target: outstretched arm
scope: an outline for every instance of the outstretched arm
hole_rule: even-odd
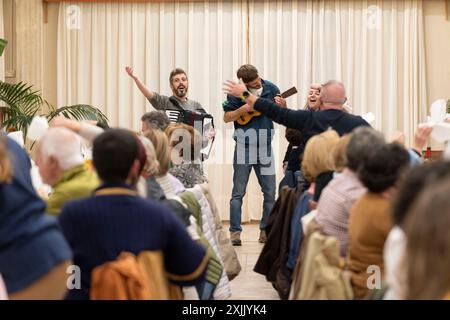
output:
[[[146,87],[134,73],[134,70],[130,67],[126,67],[125,69],[127,73],[135,82],[137,86],[144,96],[149,100],[151,100],[154,96],[154,92],[153,92]]]
[[[302,130],[305,124],[311,116],[311,112],[300,110],[292,110],[279,106],[275,103],[269,100],[257,97],[250,93],[246,100],[246,102],[249,106],[250,111],[257,110],[275,122],[290,128]],[[224,93],[237,97],[242,97],[243,93],[247,88],[241,79],[239,83],[229,80],[224,85]]]

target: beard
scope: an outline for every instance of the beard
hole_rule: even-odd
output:
[[[180,87],[177,87],[176,92],[178,97],[183,98],[186,96],[187,92],[187,87],[182,86],[178,86]]]

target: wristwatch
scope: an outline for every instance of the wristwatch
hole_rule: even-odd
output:
[[[241,98],[243,102],[246,102],[246,100],[249,96],[251,94],[247,91],[244,91]]]

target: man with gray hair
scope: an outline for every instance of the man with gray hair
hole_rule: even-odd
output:
[[[244,83],[238,83],[230,80],[225,83],[224,92],[233,96],[242,98],[249,106],[249,111],[259,111],[275,122],[290,128],[300,130],[306,142],[314,135],[321,133],[331,128],[338,132],[339,135],[349,133],[358,126],[370,126],[362,117],[350,114],[343,110],[344,104],[347,100],[344,85],[340,82],[335,80],[329,81],[322,86],[320,97],[322,104],[318,112],[307,110],[294,110],[281,107],[269,100],[257,97],[248,91]]]
[[[161,111],[152,111],[146,113],[141,117],[142,125],[142,132],[143,132],[149,129],[158,129],[164,132],[170,123],[169,119],[165,113]]]
[[[370,150],[386,143],[382,133],[368,127],[359,127],[353,131],[345,152],[346,158],[346,166],[342,173],[333,179],[323,191],[318,203],[316,220],[325,234],[336,237],[340,243],[340,249],[341,256],[345,257],[348,249],[348,224],[350,212],[353,205],[364,193],[366,189],[360,181],[357,175],[357,172],[367,156]]]
[[[85,165],[81,152],[81,140],[79,136],[73,132],[65,128],[59,127],[55,127],[49,129],[42,138],[37,146],[36,157],[36,163],[39,169],[43,182],[49,185],[53,188],[52,192],[47,200],[47,212],[56,215],[60,213],[61,209],[66,202],[88,196],[99,184],[98,178],[94,172]]]

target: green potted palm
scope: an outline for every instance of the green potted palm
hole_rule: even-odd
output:
[[[108,122],[107,118],[98,108],[85,104],[81,104],[56,108],[41,97],[39,91],[35,91],[31,85],[21,82],[16,84],[12,84],[0,81],[0,102],[2,102],[7,106],[1,108],[0,113],[0,128],[4,128],[9,131],[23,131],[24,141],[26,139],[28,128],[32,120],[36,116],[45,116],[49,122],[55,117],[60,115],[77,120],[93,120],[104,123]],[[7,44],[6,40],[0,38],[0,57],[2,54]],[[46,113],[43,114],[43,110],[47,110]]]
[[[22,131],[25,141],[27,134],[28,128],[33,118],[38,115],[46,117],[49,122],[56,116],[62,116],[76,120],[95,120],[104,123],[108,122],[107,118],[98,108],[85,104],[81,104],[56,108],[41,97],[39,91],[34,91],[31,85],[21,82],[16,84],[12,84],[0,81],[0,100],[7,106],[3,110],[3,118],[0,125],[9,131]],[[42,110],[49,110],[45,113],[42,113]]]

